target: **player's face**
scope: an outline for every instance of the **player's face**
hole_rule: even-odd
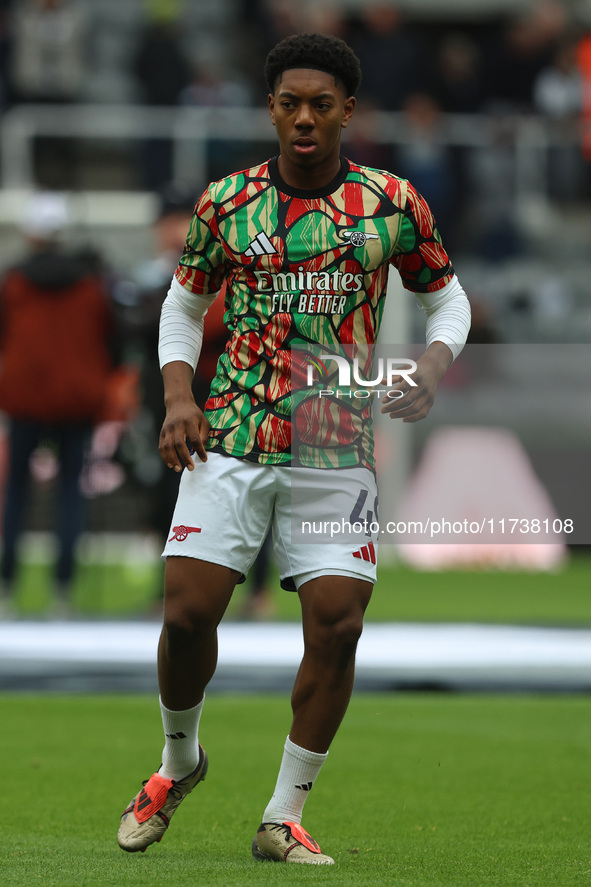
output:
[[[272,121],[277,130],[280,147],[279,169],[284,180],[290,185],[307,189],[316,188],[328,183],[338,173],[339,164],[341,132],[349,123],[355,107],[355,98],[346,96],[342,86],[329,73],[303,68],[286,70],[276,84],[275,94],[269,95],[269,107]]]

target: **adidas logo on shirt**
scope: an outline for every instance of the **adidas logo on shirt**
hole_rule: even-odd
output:
[[[250,244],[244,255],[248,257],[252,257],[264,255],[272,255],[277,253],[277,251],[268,237],[264,232],[260,232]]]

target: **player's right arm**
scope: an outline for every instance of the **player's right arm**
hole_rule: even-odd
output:
[[[184,467],[193,470],[192,450],[203,463],[207,458],[205,447],[209,430],[209,423],[195,402],[192,391],[192,383],[202,346],[204,318],[209,307],[216,298],[223,276],[223,251],[216,234],[211,202],[207,190],[199,202],[192,220],[186,245],[161,312],[158,351],[163,380],[166,415],[160,435],[159,449],[161,457],[168,467],[178,472]]]
[[[194,467],[192,452],[204,463],[207,459],[205,444],[209,431],[209,422],[196,404],[192,392],[193,368],[183,361],[177,360],[166,364],[162,369],[166,415],[160,434],[159,447],[160,455],[167,467],[179,472],[186,466],[190,472]]]
[[[202,345],[204,318],[209,307],[216,295],[201,296],[189,292],[174,279],[162,307],[159,332],[159,357],[163,381],[166,414],[160,435],[159,448],[161,457],[168,467],[178,472],[185,466],[192,471],[194,464],[191,455],[191,449],[201,461],[206,461],[205,443],[209,432],[209,423],[195,402],[192,390],[192,384]]]

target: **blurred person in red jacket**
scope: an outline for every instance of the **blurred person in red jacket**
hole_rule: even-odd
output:
[[[9,610],[17,566],[17,545],[24,526],[24,514],[30,479],[28,461],[41,443],[50,442],[56,453],[59,467],[55,528],[59,543],[55,573],[56,613],[67,613],[75,559],[75,547],[83,522],[83,503],[79,482],[94,423],[103,415],[113,365],[109,344],[114,331],[110,303],[101,275],[88,257],[63,248],[60,237],[69,223],[66,199],[55,193],[40,193],[26,207],[23,231],[28,249],[21,261],[6,272],[0,283],[0,409],[8,416],[8,460],[3,519],[3,553],[0,571],[4,610]]]

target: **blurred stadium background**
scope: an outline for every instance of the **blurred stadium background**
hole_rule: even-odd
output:
[[[276,40],[295,31],[318,30],[343,36],[359,53],[365,74],[355,123],[347,133],[345,152],[355,160],[409,177],[427,199],[473,307],[472,349],[450,374],[428,423],[398,430],[392,439],[396,465],[384,495],[393,510],[404,500],[435,432],[471,428],[509,431],[533,472],[534,486],[552,511],[524,517],[574,519],[577,545],[562,534],[550,559],[535,558],[536,545],[498,546],[427,565],[397,545],[388,546],[375,618],[384,622],[502,622],[591,627],[591,608],[587,602],[591,425],[589,339],[591,335],[591,1],[447,0],[385,2],[250,0],[100,0],[2,1],[0,5],[0,266],[7,267],[21,255],[24,206],[39,190],[63,194],[69,209],[68,242],[97,253],[121,325],[124,361],[130,368],[152,360],[142,331],[153,323],[152,284],[143,273],[157,258],[157,220],[171,193],[197,196],[209,181],[268,157],[275,149],[262,75],[263,57]],[[89,514],[74,595],[76,620],[108,620],[99,639],[89,630],[87,656],[73,642],[83,629],[44,621],[50,596],[55,462],[51,450],[40,448],[31,465],[34,483],[15,602],[16,615],[28,621],[3,625],[0,686],[153,686],[155,674],[142,655],[128,666],[99,653],[114,630],[112,620],[136,621],[139,647],[151,653],[159,610],[161,528],[153,516],[156,489],[161,482],[156,421],[143,388],[132,420],[99,427],[83,479]],[[563,646],[573,657],[548,654],[553,676],[544,668],[544,645],[516,673],[523,685],[560,686],[590,689],[590,658],[573,654],[572,636],[565,632]],[[405,305],[394,283],[387,332],[389,342],[421,342],[423,318]],[[445,656],[426,670],[384,657],[387,682],[433,686]],[[505,686],[513,658],[503,661],[465,660],[462,680],[449,679],[448,685],[487,684],[486,667],[497,667],[495,686]],[[485,515],[488,492],[513,476],[501,458],[493,470],[477,466],[476,490]],[[272,605],[276,619],[295,619],[294,601],[279,592],[271,568]],[[447,608],[432,590],[448,569],[461,600],[446,592]],[[407,588],[413,589],[415,609],[400,601]],[[383,648],[390,652],[401,638],[389,634]],[[428,652],[434,635],[414,642]],[[456,635],[446,641],[448,651],[463,644]],[[370,665],[367,685],[376,686]]]

